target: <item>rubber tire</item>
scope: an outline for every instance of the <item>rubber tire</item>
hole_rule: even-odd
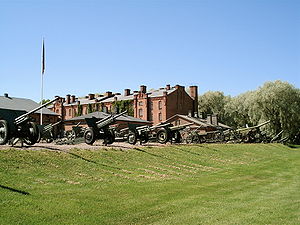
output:
[[[84,131],[84,135],[85,143],[89,145],[93,145],[94,141],[95,143],[96,137],[95,132],[93,128],[87,128],[85,132]]]
[[[115,140],[115,136],[113,132],[111,131],[110,131],[106,139],[106,144],[112,144]]]
[[[0,137],[0,145],[4,145],[8,142],[9,138],[9,128],[8,124],[6,120],[0,120],[0,130],[2,127],[3,131],[1,132],[5,134],[1,135],[3,134],[0,134],[2,137]]]
[[[140,138],[141,145],[142,144],[144,144],[148,142],[149,140],[148,133],[143,133]]]
[[[157,142],[161,143],[162,144],[166,144],[168,142],[169,138],[169,132],[165,129],[164,128],[160,129],[157,133]]]
[[[181,135],[179,131],[175,131],[172,136],[173,136],[174,142],[175,143],[180,143],[182,139]]]
[[[127,138],[127,142],[130,144],[135,145],[137,142],[137,134],[135,132],[131,131],[129,131]]]
[[[24,142],[28,145],[33,145],[38,142],[40,134],[40,132],[37,125],[33,122],[28,122],[29,130],[29,136],[25,138],[24,137]]]

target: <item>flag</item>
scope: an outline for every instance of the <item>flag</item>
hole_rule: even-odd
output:
[[[43,38],[42,45],[42,62],[40,63],[42,63],[41,67],[41,71],[42,75],[44,74],[45,70],[45,51],[44,40]]]

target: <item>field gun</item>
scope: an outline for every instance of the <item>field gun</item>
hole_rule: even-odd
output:
[[[263,134],[261,133],[260,128],[261,127],[266,125],[270,123],[271,121],[269,120],[255,126],[244,128],[242,128],[235,130],[236,136],[238,136],[238,137],[241,142],[248,143],[261,142],[265,140],[265,138]]]
[[[59,97],[53,100],[42,105],[28,112],[15,110],[0,109],[0,145],[4,145],[10,140],[12,144],[16,143],[20,139],[23,146],[23,141],[28,145],[33,145],[38,141],[39,137],[39,131],[38,127],[32,120],[30,116],[32,114],[52,103],[58,99]]]
[[[94,117],[90,118],[85,118],[87,125],[88,123],[88,128],[85,130],[84,135],[84,139],[86,144],[92,145],[95,141],[97,139],[103,139],[105,145],[113,143],[115,140],[115,135],[110,126],[111,125],[115,123],[117,118],[127,113],[127,111],[125,111],[119,114],[113,115],[111,115],[106,117],[100,120],[98,120]]]
[[[163,144],[167,143],[169,141],[177,143],[179,143],[181,140],[180,130],[182,130],[191,125],[193,123],[176,126],[174,126],[170,123],[166,123],[162,122],[154,126],[147,126],[149,125],[137,127],[134,129],[130,130],[127,139],[128,143],[133,144],[137,144],[135,143],[139,140],[141,144],[144,143],[148,142],[150,140],[155,140],[160,143]]]
[[[135,143],[139,140],[142,145],[142,143],[146,143],[150,140],[156,139],[159,143],[165,143],[167,142],[169,137],[168,134],[167,127],[171,126],[171,123],[160,123],[152,127],[148,125],[137,127],[134,129],[130,129],[127,138],[128,143],[133,144],[137,144]]]
[[[54,139],[53,128],[61,123],[63,121],[59,121],[53,124],[43,125],[38,125],[39,131],[40,131],[39,138],[37,142],[40,142],[40,140],[44,140],[48,143],[54,142],[53,141]]]

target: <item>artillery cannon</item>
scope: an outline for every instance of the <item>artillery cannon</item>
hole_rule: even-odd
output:
[[[239,141],[246,143],[262,142],[266,139],[265,135],[261,133],[260,128],[261,127],[266,125],[270,123],[271,121],[269,120],[255,126],[244,128],[242,128],[235,130],[235,137],[237,137]]]
[[[160,143],[163,144],[167,143],[169,141],[173,142],[178,143],[181,141],[181,135],[179,131],[185,129],[186,127],[191,125],[193,123],[178,126],[174,126],[170,123],[161,123],[154,126],[144,126],[136,127],[136,128],[129,131],[127,138],[128,143],[133,144],[137,144],[135,143],[139,140],[141,144],[147,142],[152,139],[153,140],[155,140]]]
[[[10,139],[13,145],[17,140],[21,140],[23,145],[23,141],[28,145],[33,145],[38,141],[39,135],[39,131],[37,126],[30,117],[30,114],[34,113],[52,103],[59,98],[55,98],[55,99],[40,106],[26,113],[25,111],[10,110],[2,109],[0,111],[0,145],[5,145]]]
[[[103,119],[96,121],[98,120],[94,117],[90,118],[85,118],[87,125],[88,123],[88,128],[85,130],[84,135],[84,139],[86,144],[92,145],[95,141],[97,139],[102,139],[104,140],[104,144],[110,144],[114,142],[115,138],[114,132],[111,130],[109,126],[115,123],[116,119],[121,116],[128,112],[126,111],[125,111],[121,113],[116,115],[111,115]]]
[[[59,121],[53,124],[43,125],[38,125],[38,126],[39,132],[40,130],[38,141],[36,142],[40,142],[40,140],[44,140],[48,143],[51,143],[54,139],[53,128],[61,123],[63,121]]]

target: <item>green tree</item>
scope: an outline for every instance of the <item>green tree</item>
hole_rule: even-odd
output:
[[[225,123],[227,119],[225,114],[225,110],[224,108],[227,102],[230,101],[230,96],[225,96],[223,92],[217,91],[209,91],[198,97],[198,106],[199,112],[201,112],[205,118],[208,114],[218,114],[219,120]]]
[[[247,123],[249,126],[253,125],[249,114],[250,109],[252,105],[254,92],[253,91],[249,91],[247,92],[239,95],[235,97],[233,97],[228,101],[227,101],[225,107],[224,105],[225,116],[227,120],[227,125],[228,125],[234,128],[245,127]]]
[[[285,135],[291,138],[299,131],[300,117],[300,89],[295,88],[294,86],[286,82],[280,81],[273,82],[267,82],[254,93],[254,98],[249,113],[252,122],[260,122],[268,120],[272,120],[269,127],[269,132],[275,134],[283,130]]]
[[[49,100],[51,99],[43,99],[42,102],[42,104],[44,104],[51,101]],[[38,103],[41,104],[41,102]]]

